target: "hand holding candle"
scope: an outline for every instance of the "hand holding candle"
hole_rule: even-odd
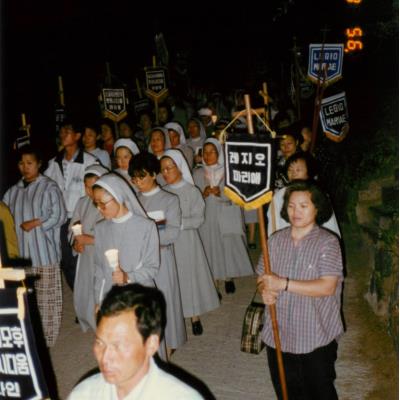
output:
[[[74,236],[77,236],[82,234],[82,225],[80,224],[76,224],[71,227],[71,231],[72,230]]]
[[[118,249],[109,249],[104,253],[108,261],[110,268],[114,270],[112,271],[115,271],[119,265]]]
[[[156,211],[150,211],[147,213],[148,217],[154,220],[159,229],[161,229],[165,228],[166,220],[166,218],[163,210],[158,210]]]

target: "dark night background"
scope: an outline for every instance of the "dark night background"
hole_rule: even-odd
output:
[[[26,113],[28,121],[32,126],[32,139],[41,144],[49,158],[54,150],[54,106],[58,99],[57,75],[63,76],[66,106],[73,115],[91,119],[100,117],[97,97],[105,77],[105,62],[110,62],[112,74],[133,89],[136,77],[142,78],[144,66],[149,66],[155,51],[154,35],[160,31],[164,34],[172,65],[176,59],[176,55],[183,52],[187,54],[189,74],[194,85],[222,91],[240,88],[256,93],[264,80],[272,90],[284,90],[289,81],[288,70],[292,58],[293,36],[302,54],[303,68],[307,68],[308,45],[322,42],[325,27],[327,44],[344,42],[344,28],[358,24],[363,27],[365,48],[360,55],[345,56],[343,67],[343,79],[326,90],[326,96],[345,90],[348,99],[351,122],[350,135],[360,137],[365,126],[375,124],[377,102],[389,90],[396,112],[398,91],[398,61],[397,2],[385,0],[379,2],[364,0],[358,8],[349,7],[344,0],[325,1],[295,0],[279,0],[221,5],[192,2],[177,6],[165,2],[161,5],[151,2],[118,1],[93,3],[76,0],[44,1],[15,0],[2,2],[2,44],[1,48],[2,70],[2,175],[1,193],[15,181],[15,161],[12,156],[11,144],[21,123],[21,112]],[[305,105],[303,117],[310,122],[312,115]]]

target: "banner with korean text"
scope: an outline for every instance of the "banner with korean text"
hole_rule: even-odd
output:
[[[273,193],[273,180],[274,174],[273,170],[274,162],[273,158],[275,153],[273,147],[273,141],[265,135],[251,135],[248,133],[230,133],[225,144],[225,184],[224,193],[232,201],[248,210],[258,208],[271,201]]]
[[[49,398],[47,388],[36,348],[36,344],[30,318],[26,292],[23,288],[7,288],[0,290],[0,399],[23,399],[40,400]]]

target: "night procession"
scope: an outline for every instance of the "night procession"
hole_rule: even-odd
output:
[[[395,400],[399,398],[399,344],[398,340],[399,158],[399,1],[338,0],[319,2],[312,0],[277,0],[249,3],[115,2],[14,0],[1,2],[0,61],[0,399],[47,400]]]

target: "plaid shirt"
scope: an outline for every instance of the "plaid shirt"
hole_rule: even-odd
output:
[[[276,232],[269,240],[269,247],[271,270],[279,276],[295,280],[313,280],[325,276],[338,276],[339,280],[334,296],[313,297],[282,291],[279,296],[276,305],[278,325],[282,351],[297,354],[302,354],[311,352],[315,349],[326,345],[343,333],[343,326],[340,313],[340,299],[343,276],[342,256],[338,239],[326,230],[316,226],[295,246],[291,236],[291,227]],[[275,347],[268,307],[266,307],[265,318],[265,323],[262,333],[263,340],[269,347]],[[264,270],[263,258],[261,254],[257,267],[258,274],[263,274]]]

